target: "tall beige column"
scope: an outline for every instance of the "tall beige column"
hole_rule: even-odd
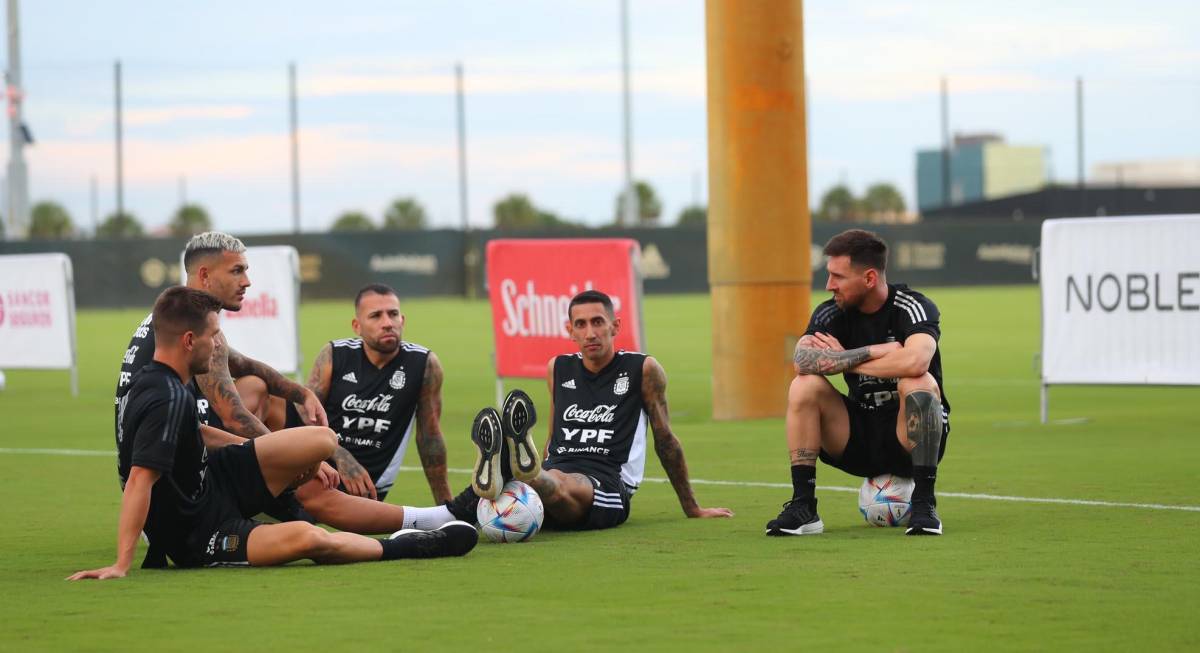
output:
[[[791,356],[796,339],[804,330],[810,311],[810,220],[807,187],[802,0],[706,0],[709,171],[708,256],[712,303],[713,349],[713,410],[715,419],[743,419],[783,415],[787,388],[792,377]]]

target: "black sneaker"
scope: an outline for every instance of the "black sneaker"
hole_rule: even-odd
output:
[[[508,461],[513,477],[526,483],[537,477],[540,469],[540,457],[535,443],[530,433],[537,420],[534,404],[526,393],[518,389],[510,392],[505,399],[502,410],[501,425],[508,451]]]
[[[451,500],[444,503],[445,506],[454,517],[458,520],[469,523],[475,523],[477,520],[477,509],[479,497],[475,492],[472,486],[467,486],[464,490]]]
[[[918,500],[913,500],[909,525],[906,531],[906,535],[943,535],[942,524],[936,512],[936,501],[932,499],[926,501]]]
[[[479,412],[474,421],[470,437],[477,448],[477,457],[473,471],[471,484],[478,497],[494,500],[499,497],[503,486],[500,465],[500,456],[503,439],[499,415],[494,408],[486,407]]]
[[[430,558],[465,555],[474,548],[478,540],[478,533],[475,527],[465,521],[451,521],[434,530],[404,529],[395,532],[387,539],[405,541],[404,558]]]
[[[809,501],[798,499],[794,499],[783,504],[783,509],[778,517],[768,522],[766,526],[766,534],[770,536],[799,535],[819,534],[823,532],[823,524],[816,511],[816,499]]]

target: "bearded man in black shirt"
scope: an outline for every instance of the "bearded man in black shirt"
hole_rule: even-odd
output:
[[[786,426],[794,495],[777,518],[767,522],[766,535],[805,535],[823,532],[823,524],[816,512],[815,473],[817,459],[856,476],[870,477],[885,473],[914,478],[912,508],[907,535],[942,535],[942,524],[936,512],[934,482],[949,430],[949,405],[944,392],[939,346],[940,314],[932,300],[902,284],[889,284],[886,278],[887,244],[875,234],[862,230],[848,230],[832,238],[824,248],[829,276],[826,287],[834,296],[815,309],[807,329],[796,345],[794,357],[796,376],[789,387]],[[825,376],[842,373],[849,390],[848,397],[839,393]]]

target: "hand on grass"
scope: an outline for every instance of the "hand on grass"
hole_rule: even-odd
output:
[[[80,571],[68,577],[66,580],[72,581],[84,579],[96,579],[101,580],[125,577],[128,571],[114,564],[110,566],[99,569]]]

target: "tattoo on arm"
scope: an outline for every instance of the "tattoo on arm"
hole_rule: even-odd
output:
[[[336,447],[332,457],[339,473],[344,476],[351,477],[356,477],[367,474],[366,470],[348,450],[339,445]]]
[[[793,359],[799,374],[809,374],[830,375],[842,373],[870,359],[869,347],[862,347],[845,351],[835,351],[804,346],[798,343]]]
[[[210,364],[209,372],[195,376],[196,382],[210,404],[210,409],[216,411],[228,430],[234,434],[252,438],[269,433],[269,429],[256,417],[246,409],[237,390],[229,370],[226,343],[222,340],[215,349]]]
[[[442,409],[442,401],[441,392],[444,375],[439,359],[431,352],[428,357],[417,406],[418,429],[417,434],[417,447],[424,471],[435,501],[445,501],[451,498],[447,477],[447,457],[444,439],[440,429],[440,417]]]
[[[790,460],[792,465],[802,464],[811,465],[815,464],[819,454],[817,450],[802,448],[790,450]]]
[[[231,376],[256,376],[264,381],[270,395],[281,397],[294,403],[303,403],[305,398],[302,386],[287,378],[271,367],[261,362],[245,356],[236,351],[229,348],[228,352],[229,360],[229,369]]]
[[[311,369],[307,386],[317,397],[323,403],[328,398],[329,384],[325,379],[329,374],[329,369],[332,364],[332,345],[326,344],[318,354]]]
[[[689,514],[698,508],[688,477],[688,470],[681,444],[671,430],[668,407],[665,395],[666,383],[665,371],[654,359],[648,359],[642,382],[643,402],[653,432],[655,451],[676,493],[683,511]]]

